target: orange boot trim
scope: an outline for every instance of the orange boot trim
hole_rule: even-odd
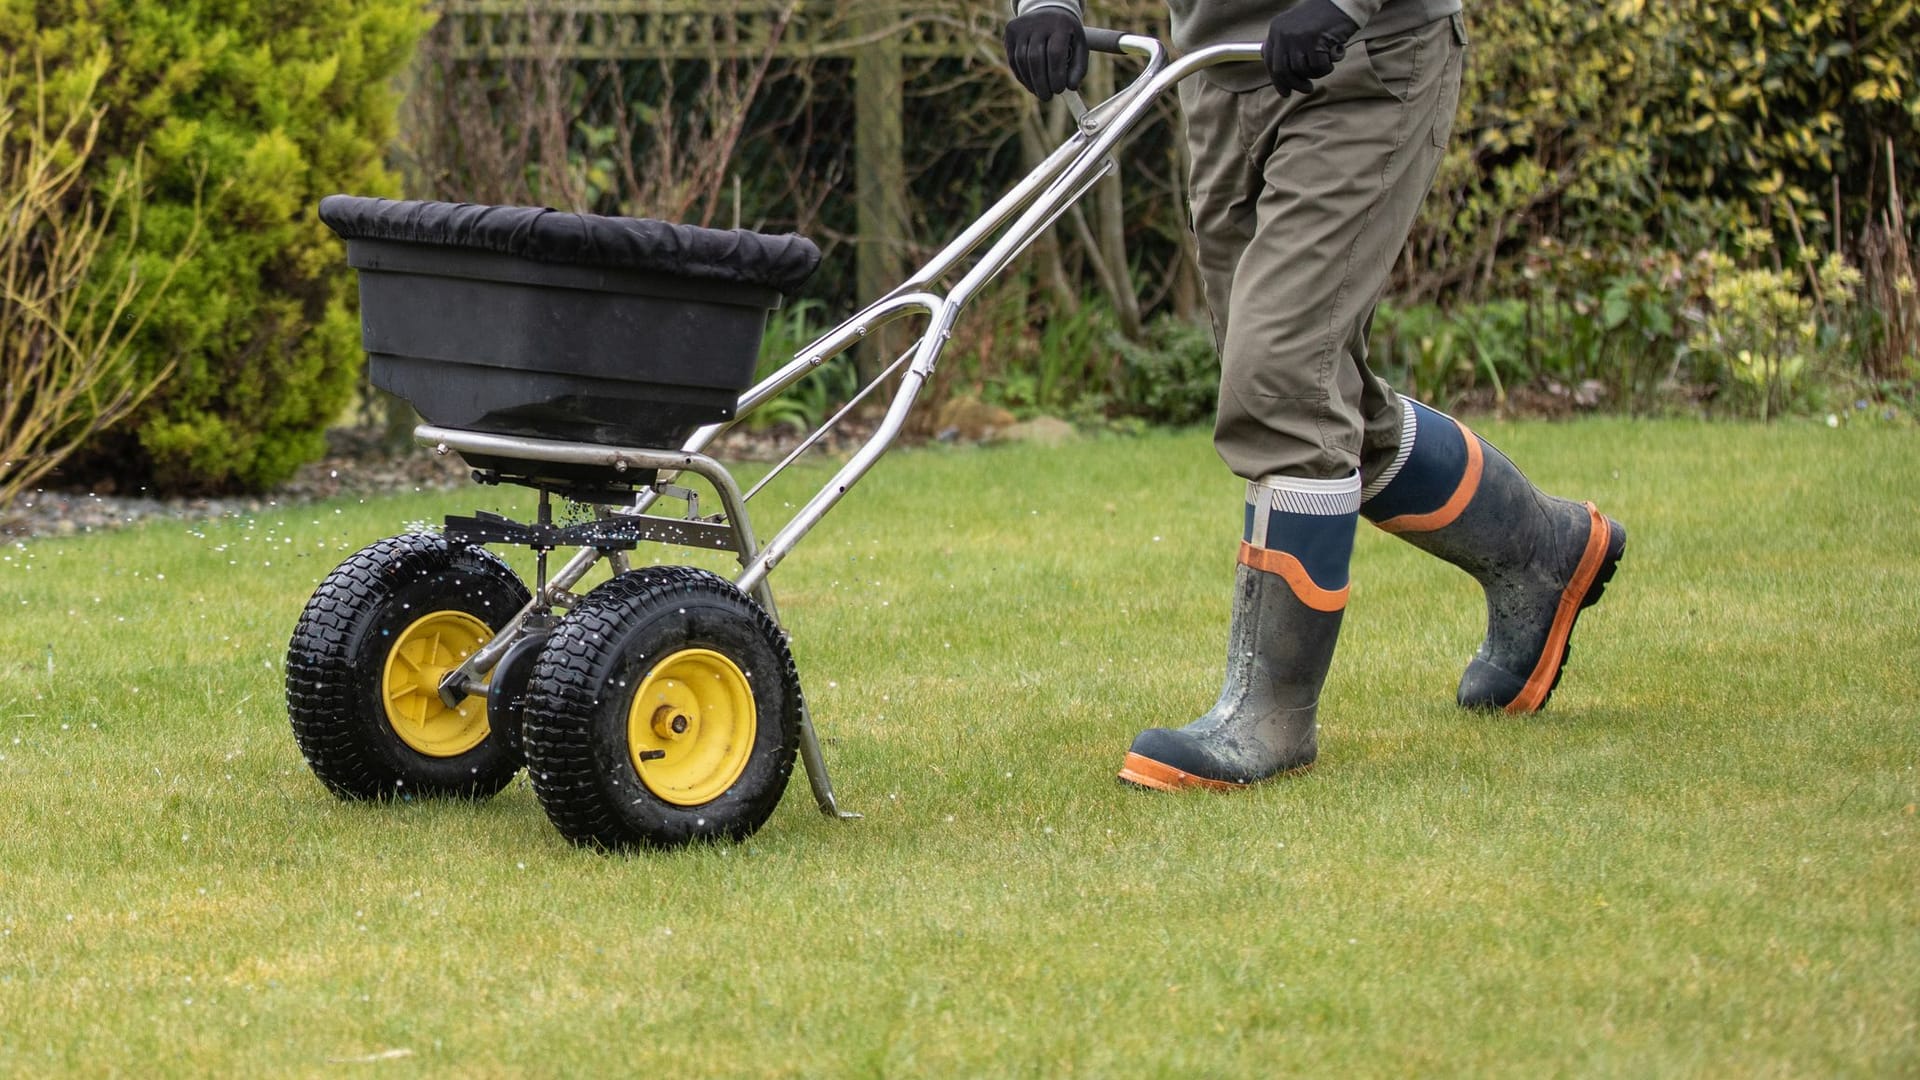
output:
[[[1242,564],[1257,570],[1278,576],[1285,580],[1297,598],[1306,606],[1317,611],[1329,613],[1343,610],[1347,603],[1351,586],[1344,586],[1337,590],[1328,590],[1317,585],[1299,559],[1287,552],[1258,547],[1243,540],[1237,560]]]
[[[1483,453],[1479,438],[1462,423],[1455,419],[1466,445],[1466,460],[1462,477],[1455,491],[1441,508],[1422,514],[1406,514],[1376,522],[1376,527],[1387,533],[1428,532],[1448,526],[1463,512],[1477,490],[1483,470]]]
[[[1199,777],[1133,752],[1129,752],[1118,775],[1120,779],[1151,789],[1170,792],[1193,788],[1217,791],[1236,791],[1248,785]]]
[[[1199,777],[1174,767],[1130,751],[1127,755],[1118,776],[1122,780],[1154,790],[1173,792],[1196,788],[1204,790],[1227,792],[1241,790],[1251,785]],[[1277,774],[1268,780],[1307,772],[1314,766],[1310,763]]]
[[[1539,709],[1553,688],[1556,676],[1565,656],[1567,639],[1585,598],[1605,560],[1610,540],[1610,530],[1605,519],[1592,502],[1584,504],[1591,518],[1590,534],[1581,559],[1572,578],[1561,594],[1547,641],[1535,668],[1519,693],[1504,709],[1510,714],[1530,713]]]

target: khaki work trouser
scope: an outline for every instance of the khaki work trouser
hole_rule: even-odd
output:
[[[1393,459],[1402,425],[1398,398],[1367,366],[1367,340],[1372,314],[1438,168],[1457,105],[1467,35],[1458,15],[1400,34],[1357,42],[1312,93],[1282,98],[1271,86],[1235,93],[1202,76],[1182,83],[1181,98],[1193,162],[1191,190],[1200,270],[1223,362],[1215,447],[1232,471],[1249,481],[1272,475],[1331,479],[1350,475],[1364,464],[1369,477]]]

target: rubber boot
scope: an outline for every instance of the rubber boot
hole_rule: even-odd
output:
[[[1465,570],[1482,585],[1487,601],[1487,634],[1460,681],[1456,699],[1465,707],[1528,713],[1544,707],[1560,679],[1569,653],[1571,635],[1580,612],[1598,601],[1624,553],[1627,530],[1591,505],[1541,493],[1505,455],[1453,418],[1403,397],[1404,420],[1400,447],[1394,460],[1366,488],[1361,512],[1377,526]]]
[[[1210,712],[1179,729],[1150,728],[1135,738],[1119,774],[1122,780],[1147,788],[1169,791],[1191,788],[1229,790],[1311,766],[1317,757],[1316,706],[1330,664],[1348,596],[1348,570],[1359,503],[1358,474],[1336,482],[1275,477],[1249,484],[1246,527],[1239,555],[1223,690]]]

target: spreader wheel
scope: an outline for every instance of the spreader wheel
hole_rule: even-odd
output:
[[[526,699],[524,741],[534,791],[557,829],[578,845],[617,850],[637,846],[674,847],[702,839],[743,839],[758,829],[775,810],[791,773],[799,736],[801,695],[795,666],[781,631],[758,605],[727,581],[706,571],[668,566],[624,573],[594,590],[559,624],[535,665]]]
[[[439,694],[439,681],[485,643],[530,600],[528,591],[507,565],[484,548],[453,545],[441,536],[414,534],[381,540],[348,558],[324,579],[308,602],[291,639],[286,668],[288,708],[294,736],[310,767],[328,788],[343,799],[445,796],[487,798],[511,782],[521,757],[489,726],[486,693],[474,694],[449,707]]]

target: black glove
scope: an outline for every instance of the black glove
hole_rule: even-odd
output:
[[[1044,102],[1065,91],[1078,89],[1088,69],[1089,53],[1081,19],[1064,7],[1044,7],[1013,19],[1005,26],[1004,41],[1008,62],[1018,82]]]
[[[1262,58],[1274,86],[1283,97],[1294,91],[1305,93],[1312,91],[1312,80],[1324,78],[1344,56],[1346,43],[1360,27],[1330,0],[1301,0],[1272,20],[1262,51]]]

